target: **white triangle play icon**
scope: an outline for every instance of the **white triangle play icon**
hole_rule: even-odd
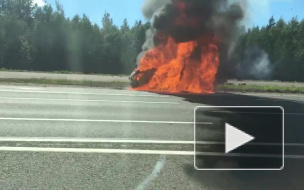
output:
[[[227,123],[225,125],[225,153],[228,153],[245,144],[255,139],[254,138],[254,137],[234,127]]]

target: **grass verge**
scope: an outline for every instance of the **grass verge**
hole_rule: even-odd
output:
[[[123,82],[113,81],[109,82],[95,81],[84,81],[68,80],[46,79],[0,79],[0,84],[29,84],[52,85],[66,85],[77,86],[96,87],[100,87],[118,89],[122,89],[126,88],[130,86],[130,82]],[[297,93],[304,94],[304,87],[284,86],[274,86],[266,85],[268,86],[254,85],[241,85],[227,84],[224,84],[216,86],[216,91],[221,91],[244,92],[257,92],[280,93]]]
[[[71,85],[78,86],[97,87],[107,87],[117,89],[123,89],[129,86],[130,84],[127,82],[121,82],[113,81],[109,82],[91,81],[86,81],[66,80],[46,79],[0,79],[0,84],[33,84],[52,85]]]
[[[268,85],[264,86],[258,85],[238,85],[228,84],[224,84],[222,85],[218,85],[216,88],[217,91],[226,91],[245,92],[260,92],[279,93],[297,93],[304,94],[304,87],[285,86],[272,86]]]
[[[62,71],[37,71],[21,70],[14,70],[2,68],[0,68],[0,71],[7,72],[25,72],[36,73],[40,73],[57,74],[71,74],[88,75],[105,76],[114,76],[125,77],[129,77],[129,75],[125,74],[107,74],[95,73],[91,73],[77,72],[61,70]]]

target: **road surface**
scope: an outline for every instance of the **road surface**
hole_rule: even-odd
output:
[[[303,109],[302,96],[298,95],[279,97],[266,97],[276,95],[255,95],[219,94],[204,96],[195,95],[183,96],[174,96],[124,90],[66,87],[5,86],[1,85],[0,93],[0,189],[184,189],[281,189],[302,189],[303,185],[304,166],[302,145],[303,141]],[[251,172],[239,171],[195,171],[193,165],[193,111],[196,106],[203,105],[270,105],[283,106],[286,110],[286,143],[297,143],[296,151],[286,151],[287,157],[284,171],[257,171]]]

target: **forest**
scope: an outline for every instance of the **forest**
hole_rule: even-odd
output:
[[[239,64],[240,70],[244,72],[239,72],[241,78],[243,77],[253,79],[263,79],[263,78],[275,80],[288,81],[304,81],[304,27],[304,20],[299,21],[296,16],[290,21],[287,22],[282,19],[275,21],[273,17],[269,21],[269,25],[261,27],[257,26],[250,29],[244,34],[240,38],[232,56],[233,65]],[[253,72],[251,75],[249,69],[254,69],[259,73],[254,74]],[[239,70],[237,65],[234,73],[238,76],[237,72]]]
[[[105,13],[100,20],[102,27],[92,23],[86,15],[76,15],[71,19],[65,17],[63,7],[57,2],[55,11],[50,4],[42,7],[35,6],[32,0],[0,0],[0,68],[15,70],[44,71],[64,71],[90,73],[117,74],[129,74],[134,70],[137,55],[141,52],[142,46],[145,40],[145,32],[149,27],[149,23],[144,23],[140,20],[135,22],[134,26],[129,26],[127,20],[124,20],[123,25],[119,27],[115,26],[109,13]]]
[[[135,68],[137,56],[142,50],[142,46],[145,41],[146,30],[150,27],[150,23],[139,20],[131,27],[125,18],[122,26],[115,26],[110,14],[106,12],[100,19],[100,25],[91,22],[86,15],[76,15],[72,18],[66,17],[62,6],[57,1],[55,9],[50,4],[40,7],[34,4],[32,0],[0,0],[0,68],[12,70],[45,71],[61,71],[106,74],[130,74]],[[304,20],[300,21],[295,17],[289,21],[270,19],[267,26],[256,26],[247,30],[241,35],[230,56],[230,77],[244,79],[266,79],[288,81],[304,81],[304,28]]]

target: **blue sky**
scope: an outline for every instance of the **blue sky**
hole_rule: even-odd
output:
[[[81,15],[85,14],[89,17],[91,21],[100,25],[102,17],[105,11],[109,12],[115,24],[119,26],[122,24],[124,18],[128,19],[130,25],[133,25],[135,21],[140,19],[144,21],[144,17],[142,16],[141,9],[144,0],[60,0],[59,2],[63,5],[65,12],[66,16],[71,17],[77,14]],[[269,19],[273,15],[276,20],[282,17],[286,20],[290,20],[292,17],[296,16],[300,19],[304,19],[304,13],[303,9],[304,5],[304,0],[249,0],[250,7],[249,11],[251,18],[251,23],[248,23],[248,26],[257,25],[261,26],[267,24]],[[55,7],[55,0],[45,0],[49,3]],[[43,0],[33,0],[42,6]]]
[[[293,17],[297,16],[299,20],[300,20],[304,19],[304,13],[303,9],[304,5],[304,0],[249,0],[250,2],[250,11],[252,19],[252,25],[257,25],[262,26],[267,24],[270,17],[273,15],[276,21],[282,17],[285,20],[289,21]]]

